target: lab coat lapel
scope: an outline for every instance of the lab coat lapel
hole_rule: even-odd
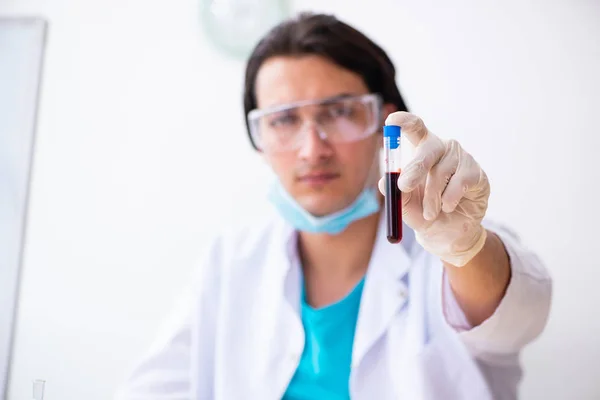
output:
[[[299,266],[294,263],[292,255],[296,241],[296,234],[293,229],[282,221],[278,221],[273,230],[272,239],[268,244],[268,253],[266,270],[267,274],[262,281],[260,292],[261,299],[259,309],[263,310],[257,314],[261,320],[256,323],[257,334],[255,338],[254,349],[259,359],[253,368],[261,371],[247,372],[258,376],[252,392],[243,398],[262,399],[272,399],[281,398],[298,365],[304,344],[304,334],[299,313],[300,303],[300,275]],[[270,385],[264,385],[268,381]]]
[[[408,288],[402,278],[407,274],[411,264],[411,259],[408,252],[412,246],[412,230],[406,226],[402,227],[407,235],[403,240],[402,244],[391,244],[387,241],[384,212],[382,214],[376,242],[366,276],[356,329],[352,360],[352,366],[355,370],[369,350],[374,344],[386,331],[391,321],[408,299]]]
[[[302,273],[297,254],[297,247],[298,233],[291,227],[285,223],[280,227],[279,236],[276,245],[276,254],[271,260],[273,269],[277,270],[278,282],[278,288],[273,294],[273,301],[279,303],[277,336],[283,340],[271,343],[272,356],[271,363],[275,386],[272,397],[264,395],[261,399],[282,397],[300,361],[305,342],[303,325],[301,319],[301,295]]]

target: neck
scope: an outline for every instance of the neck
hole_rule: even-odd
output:
[[[376,239],[381,211],[372,215],[352,223],[344,231],[337,235],[317,234],[303,232],[299,234],[298,245],[306,287],[307,299],[312,306],[321,306],[339,300],[363,277],[366,272]]]

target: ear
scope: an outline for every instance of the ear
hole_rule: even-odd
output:
[[[398,111],[397,107],[393,104],[389,103],[385,103],[382,108],[382,126],[383,126],[385,122],[384,122],[390,114],[395,112]]]

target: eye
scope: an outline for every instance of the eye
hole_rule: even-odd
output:
[[[342,103],[338,104],[334,104],[329,107],[329,113],[332,117],[336,118],[341,117],[349,117],[353,114],[353,110],[351,105]]]
[[[275,115],[269,118],[269,122],[268,125],[272,128],[289,126],[295,124],[298,120],[297,116],[290,113],[280,113],[282,114]]]

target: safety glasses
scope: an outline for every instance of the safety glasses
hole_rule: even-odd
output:
[[[301,147],[306,136],[312,131],[316,131],[321,140],[325,140],[331,143],[340,143],[358,141],[371,135],[381,128],[382,100],[378,94],[367,94],[365,95],[342,95],[315,101],[304,101],[275,107],[267,109],[256,109],[249,112],[247,116],[252,140],[257,149],[261,151],[271,153],[293,151]]]

